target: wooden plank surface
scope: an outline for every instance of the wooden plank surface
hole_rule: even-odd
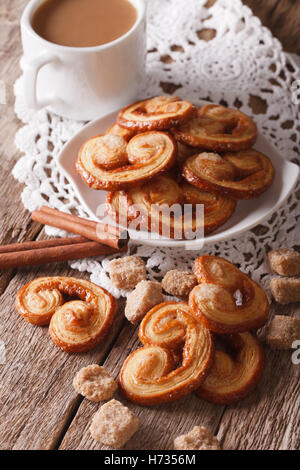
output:
[[[38,276],[49,275],[71,275],[88,279],[88,275],[71,270],[65,263],[41,268],[12,270],[0,274],[1,315],[0,326],[0,338],[6,344],[6,365],[0,365],[0,449],[7,449],[72,449],[102,448],[90,438],[88,430],[91,417],[99,406],[79,397],[72,389],[72,380],[75,372],[82,366],[94,362],[103,362],[116,378],[123,361],[130,351],[138,347],[137,330],[123,320],[123,303],[121,303],[118,316],[112,333],[103,345],[90,353],[69,355],[59,350],[50,339],[46,328],[35,327],[24,322],[17,313],[14,306],[16,293],[23,284]],[[256,392],[239,404],[231,407],[216,406],[204,402],[193,395],[176,403],[148,409],[130,404],[130,408],[137,412],[141,419],[141,431],[126,445],[127,449],[172,449],[174,435],[187,431],[195,424],[204,424],[211,428],[221,440],[225,448],[233,449],[282,448],[299,448],[299,403],[298,394],[299,367],[291,365],[290,353],[268,351],[268,365],[262,381]],[[14,145],[14,136],[20,124],[13,111],[13,84],[20,73],[19,62],[21,51],[19,28],[19,19],[27,0],[0,1],[0,78],[6,85],[7,103],[0,105],[0,189],[2,203],[0,207],[0,243],[28,240],[45,237],[40,225],[32,223],[20,200],[22,186],[15,182],[11,174],[12,167],[20,156]],[[300,53],[299,34],[300,3],[292,0],[244,0],[281,41],[286,49]],[[281,312],[288,313],[290,309],[280,308]],[[292,306],[294,312],[298,306]]]
[[[292,364],[292,356],[293,350],[285,351],[274,351],[264,346],[266,354],[266,367],[261,382],[255,391],[242,401],[226,408],[221,421],[218,436],[225,449],[242,449],[247,450],[266,449],[270,450],[275,449],[280,450],[287,449],[292,450],[300,448],[300,403],[299,388],[300,366]],[[272,301],[270,313],[270,319],[275,315],[289,315],[299,317],[299,304],[291,304],[287,306],[281,306]],[[263,343],[267,325],[258,333]]]
[[[265,372],[257,390],[247,398],[236,405],[226,408],[221,421],[218,435],[224,449],[255,450],[259,449],[278,450],[294,450],[300,448],[299,420],[299,411],[300,407],[299,398],[299,384],[300,370],[299,365],[293,365],[291,361],[291,351],[271,351],[266,348],[267,354]]]
[[[29,324],[17,313],[14,304],[17,291],[25,283],[39,276],[60,275],[74,275],[75,273],[64,265],[50,265],[43,268],[18,270],[2,297],[1,302],[1,316],[0,337],[6,347],[6,364],[0,367],[1,398],[0,417],[0,433],[1,439],[0,448],[27,449],[49,449],[55,447],[56,443],[81,399],[72,387],[72,381],[75,374],[80,368],[91,363],[100,363],[113,343],[123,322],[122,303],[110,334],[100,347],[83,354],[67,354],[56,347],[49,336],[47,327],[40,327]],[[77,271],[75,277],[83,277]]]

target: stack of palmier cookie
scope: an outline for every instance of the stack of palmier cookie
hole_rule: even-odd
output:
[[[257,136],[256,126],[252,119],[239,111],[212,104],[198,109],[189,102],[176,97],[160,96],[135,103],[125,108],[119,113],[118,120],[104,135],[99,135],[89,140],[82,146],[75,167],[83,179],[91,188],[110,191],[107,196],[107,211],[118,223],[125,218],[127,222],[138,221],[135,228],[155,231],[162,234],[167,223],[170,238],[185,238],[186,233],[197,231],[199,221],[195,217],[196,204],[204,204],[204,218],[201,222],[205,234],[213,232],[227,221],[235,211],[237,200],[255,198],[268,189],[274,178],[274,169],[268,157],[251,148]],[[152,208],[165,205],[171,207],[177,204],[190,206],[191,217],[174,214],[166,220],[163,213]]]
[[[189,296],[189,306],[194,316],[207,328],[214,334],[216,342],[215,352],[213,365],[206,379],[197,390],[197,394],[202,398],[216,404],[229,404],[239,401],[250,393],[257,385],[264,369],[265,359],[263,348],[254,331],[261,327],[267,322],[269,313],[269,302],[263,289],[229,261],[213,255],[204,255],[195,260],[194,272],[199,284],[193,288]]]
[[[231,404],[244,398],[256,387],[263,373],[265,361],[264,351],[254,331],[266,324],[269,312],[269,304],[265,293],[261,287],[226,259],[210,255],[203,255],[195,261],[194,271],[199,284],[194,287],[190,293],[188,302],[168,302],[157,305],[148,312],[140,324],[139,337],[143,346],[130,354],[124,362],[119,379],[121,390],[127,398],[134,402],[149,406],[176,400],[194,391],[203,399],[218,404]]]

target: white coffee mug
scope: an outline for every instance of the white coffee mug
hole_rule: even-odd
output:
[[[37,110],[45,107],[62,116],[77,120],[92,120],[114,111],[136,99],[144,78],[146,49],[145,0],[129,0],[137,10],[137,19],[133,27],[125,34],[119,38],[109,43],[94,47],[68,47],[55,44],[48,41],[39,36],[33,29],[31,23],[34,13],[44,0],[31,0],[25,9],[21,19],[21,33],[24,54],[20,62],[24,73],[24,91],[26,100],[29,107]]]

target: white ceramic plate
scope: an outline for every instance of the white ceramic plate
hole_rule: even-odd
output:
[[[188,241],[167,239],[159,236],[149,239],[149,233],[141,231],[129,230],[131,239],[140,243],[156,246],[183,247],[187,249],[195,249],[200,248],[205,244],[210,244],[235,237],[268,219],[288,197],[293,189],[299,177],[299,167],[285,160],[271,144],[259,133],[254,147],[270,157],[275,168],[276,174],[275,179],[270,189],[257,199],[238,202],[237,209],[231,218],[215,232],[204,239],[197,239]],[[75,170],[75,162],[80,148],[86,140],[98,134],[104,133],[116,120],[118,112],[114,112],[90,123],[83,127],[64,147],[58,158],[58,164],[62,172],[72,184],[78,198],[92,219],[98,220],[96,213],[97,207],[105,202],[106,195],[105,191],[89,189]],[[204,101],[201,105],[206,104]]]

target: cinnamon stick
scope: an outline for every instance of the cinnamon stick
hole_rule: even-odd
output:
[[[67,220],[78,222],[80,221],[83,224],[90,227],[94,227],[97,222],[87,219],[82,218],[78,216],[75,216],[71,214],[63,212],[53,208],[46,206],[41,206],[40,211],[59,217],[63,217],[66,221]],[[113,234],[119,235],[119,231],[118,231],[117,227],[112,227],[111,225],[111,229],[113,229]]]
[[[74,233],[106,245],[118,250],[128,245],[128,236],[126,231],[121,231],[117,228],[110,225],[92,221],[68,214],[44,206],[38,211],[34,211],[31,216],[33,220],[43,224],[48,225]]]
[[[18,252],[36,249],[47,248],[59,246],[75,244],[88,242],[89,240],[83,237],[68,237],[64,238],[54,238],[47,240],[29,241],[27,242],[17,243],[6,245],[0,245],[0,254],[3,253]]]
[[[122,234],[127,231],[121,231],[118,227],[107,224],[105,224],[76,216],[58,210],[47,206],[41,206],[40,211],[62,218],[71,222],[80,223],[89,227],[94,228],[96,227],[97,231],[106,233],[107,234],[111,234],[113,237],[120,238]]]
[[[18,267],[40,265],[55,262],[60,262],[96,256],[112,254],[121,251],[92,241],[87,241],[87,242],[56,246],[24,250],[24,251],[4,253],[0,254],[0,269],[6,269]]]

